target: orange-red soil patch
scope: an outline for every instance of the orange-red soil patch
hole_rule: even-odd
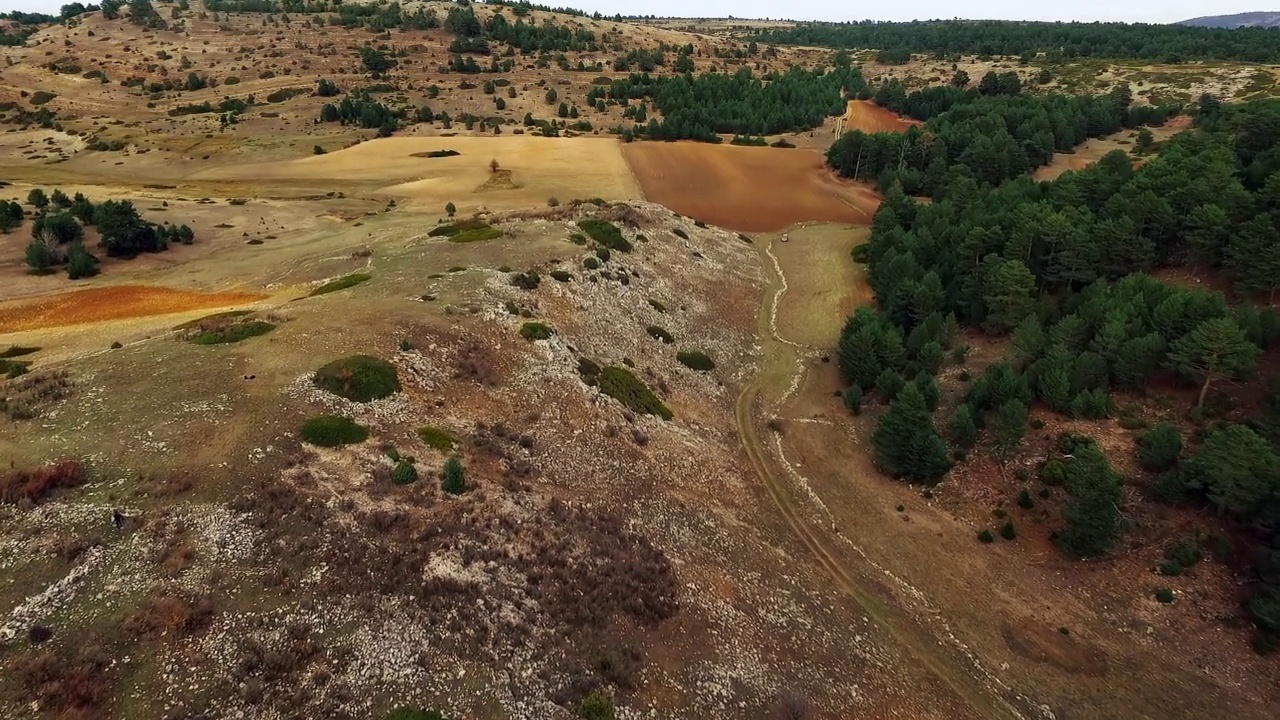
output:
[[[879,204],[879,197],[867,186],[839,179],[824,166],[822,154],[810,150],[720,145],[692,142],[641,142],[624,145],[623,152],[647,199],[661,204],[676,212],[718,226],[745,232],[777,232],[802,221],[869,223]]]
[[[887,132],[903,132],[914,126],[923,125],[918,121],[900,116],[867,100],[851,100],[848,104],[848,108],[843,127],[844,132],[859,130],[866,133]]]
[[[126,286],[92,288],[55,295],[32,301],[0,305],[0,333],[12,332],[185,312],[195,310],[230,307],[257,301],[267,297],[259,294],[236,292],[203,293],[151,286]]]

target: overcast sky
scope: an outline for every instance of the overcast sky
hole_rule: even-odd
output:
[[[611,15],[615,13],[672,16],[783,18],[803,20],[904,20],[954,17],[1035,20],[1114,20],[1134,22],[1172,22],[1205,15],[1217,15],[1273,9],[1262,0],[1080,0],[1060,3],[1037,3],[1020,0],[898,0],[894,2],[858,4],[843,0],[651,0],[542,0],[541,4],[570,6]],[[65,0],[0,0],[0,9],[56,13]]]

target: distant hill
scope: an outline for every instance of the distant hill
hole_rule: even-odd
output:
[[[1258,27],[1269,28],[1280,27],[1280,12],[1250,12],[1230,15],[1200,17],[1182,21],[1176,24],[1188,26],[1225,28]]]

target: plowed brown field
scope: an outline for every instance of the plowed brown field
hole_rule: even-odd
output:
[[[666,143],[640,142],[624,145],[623,154],[640,183],[646,198],[687,216],[722,227],[745,232],[777,232],[802,221],[825,222],[869,223],[879,204],[879,198],[869,187],[838,179],[824,167],[822,154],[812,150],[746,147],[689,142]]]
[[[264,295],[239,292],[204,293],[149,286],[116,286],[87,289],[56,295],[29,302],[0,305],[0,333],[13,332],[184,312],[195,310],[221,308],[250,303],[263,299]]]
[[[918,121],[900,116],[867,100],[851,100],[848,104],[848,110],[844,120],[843,132],[858,130],[868,133],[883,132],[903,132],[913,126],[922,125]]]

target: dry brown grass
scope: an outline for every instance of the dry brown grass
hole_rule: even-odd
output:
[[[30,503],[38,502],[57,490],[78,487],[86,481],[87,475],[85,468],[77,461],[63,461],[34,470],[27,471],[19,470],[0,476],[0,502],[13,504],[24,501]]]

